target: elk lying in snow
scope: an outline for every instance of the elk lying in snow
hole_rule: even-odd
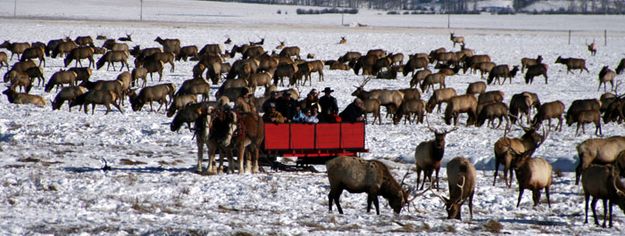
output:
[[[446,210],[448,214],[447,219],[456,219],[461,220],[461,208],[464,202],[468,200],[470,218],[471,220],[473,211],[472,208],[473,204],[472,203],[477,181],[476,169],[472,163],[467,159],[463,157],[457,157],[448,162],[447,167],[447,172],[449,191],[449,198],[436,194],[439,197],[444,201]]]
[[[44,107],[46,104],[45,100],[40,96],[36,95],[32,95],[24,93],[18,93],[13,90],[14,89],[8,88],[2,93],[6,95],[9,102],[15,104],[32,104],[40,107]]]
[[[530,124],[530,120],[532,108],[540,109],[541,103],[536,93],[528,92],[524,92],[513,95],[510,101],[509,109],[510,119],[513,124],[517,122],[517,118],[521,123],[521,118],[525,115],[527,120],[526,124]]]
[[[456,44],[461,44],[459,45],[463,46],[465,45],[464,38],[463,36],[455,36],[453,32],[451,33],[450,34],[450,39],[453,43],[453,47],[455,47]]]
[[[430,186],[435,186],[436,190],[439,188],[438,181],[438,174],[440,169],[441,161],[444,156],[445,140],[446,135],[458,129],[457,127],[447,131],[439,131],[429,126],[429,122],[427,128],[434,133],[435,138],[432,140],[422,142],[418,144],[415,150],[415,154],[417,178],[417,188],[420,181],[421,171],[424,171],[423,181],[420,188],[423,189],[426,180],[430,179]],[[432,179],[432,173],[435,172],[435,179]]]
[[[537,113],[534,117],[532,122],[535,129],[538,129],[542,124],[544,120],[548,120],[548,130],[551,130],[551,119],[556,118],[558,119],[558,123],[555,128],[555,130],[561,131],[563,118],[562,116],[564,112],[564,105],[561,101],[557,100],[552,102],[548,102],[541,105]]]
[[[485,92],[487,86],[485,82],[481,81],[477,81],[469,84],[466,90],[466,94],[473,94],[471,95],[477,94],[481,94]]]
[[[550,194],[549,189],[552,182],[552,166],[547,161],[542,158],[531,158],[530,152],[520,154],[515,152],[516,156],[513,165],[516,175],[519,188],[519,195],[517,204],[517,208],[519,207],[522,196],[525,189],[532,190],[532,195],[535,208],[540,202],[541,189],[545,189],[545,191],[548,205],[550,209]]]
[[[186,106],[197,102],[197,96],[195,95],[180,95],[174,97],[167,111],[167,117],[172,117],[176,112],[177,111],[182,109]]]
[[[538,55],[536,59],[530,58],[522,58],[521,61],[521,72],[524,72],[526,68],[529,68],[530,66],[542,64],[542,61],[543,59],[541,55]]]
[[[435,90],[431,97],[429,99],[426,105],[426,110],[428,113],[432,113],[435,106],[438,106],[437,112],[440,112],[442,103],[447,103],[453,97],[457,95],[455,89],[451,88],[442,88],[444,89],[439,89]]]
[[[545,84],[548,84],[548,75],[547,77],[548,66],[545,64],[536,64],[538,65],[529,66],[525,75],[525,80],[526,84],[532,84],[533,82],[534,77],[541,75],[545,78]]]
[[[120,37],[116,40],[123,41],[132,42],[132,34],[127,34],[127,32],[125,37]]]
[[[141,90],[138,95],[133,90],[129,93],[130,101],[133,111],[139,111],[146,103],[150,103],[150,111],[153,111],[152,102],[156,100],[159,104],[157,111],[161,111],[160,110],[164,103],[166,110],[167,108],[167,96],[171,100],[173,100],[175,88],[175,84],[171,83],[161,84],[152,86],[148,86],[142,89]]]
[[[333,201],[336,206],[340,214],[344,214],[339,202],[340,196],[344,189],[352,193],[360,193],[365,192],[368,194],[367,201],[367,212],[370,212],[372,202],[376,208],[376,212],[379,216],[379,207],[378,196],[381,195],[388,200],[391,207],[396,214],[399,214],[402,208],[409,202],[408,198],[409,192],[402,188],[402,183],[398,183],[386,166],[382,162],[375,160],[366,160],[355,157],[346,157],[340,156],[326,162],[328,178],[330,183],[330,193],[328,194],[329,206],[329,211],[332,211],[332,207]]]
[[[504,180],[508,188],[511,186],[513,174],[511,169],[514,156],[514,153],[533,153],[544,141],[546,137],[545,133],[542,135],[538,134],[534,128],[523,128],[525,132],[521,138],[509,138],[504,136],[496,141],[494,145],[495,165],[495,171],[493,183],[493,187],[495,185],[498,174],[499,165],[504,164]]]
[[[69,71],[61,70],[62,71],[55,72],[51,77],[48,82],[45,86],[44,91],[46,92],[50,92],[52,88],[56,86],[58,91],[58,89],[59,85],[61,88],[64,84],[75,85],[76,83],[76,79],[78,75],[74,72],[73,71]]]
[[[594,138],[588,139],[577,145],[576,149],[580,160],[578,165],[576,168],[576,185],[579,184],[579,180],[581,175],[584,170],[594,163],[601,164],[609,164],[615,162],[618,156],[625,148],[625,137],[621,136],[613,136],[606,138]]]
[[[59,110],[65,101],[68,101],[68,111],[72,112],[71,111],[71,106],[70,104],[80,96],[86,93],[87,89],[83,87],[79,86],[68,86],[70,87],[66,87],[62,88],[60,92],[56,95],[54,100],[52,102],[52,109],[55,110]]]
[[[607,82],[609,82],[611,86],[611,91],[614,90],[614,80],[616,76],[616,73],[612,70],[607,67],[609,66],[604,66],[601,70],[599,74],[599,83],[597,91],[601,90],[600,89],[601,84],[605,85],[604,86],[604,92],[606,92],[606,86]]]
[[[476,120],[477,116],[477,107],[478,103],[476,98],[472,95],[466,94],[452,97],[449,101],[445,110],[444,120],[447,125],[451,125],[453,120],[453,125],[456,126],[458,121],[459,115],[461,113],[468,113],[468,118],[466,124],[468,126],[474,124]]]
[[[579,131],[580,125],[582,128],[582,134],[585,134],[585,124],[590,123],[594,123],[596,128],[595,133],[595,135],[602,136],[601,125],[601,115],[599,111],[597,110],[585,110],[580,112],[575,116],[567,116],[567,120],[566,121],[568,126],[570,126],[574,123],[577,123],[576,134],[577,137]]]
[[[606,228],[606,218],[609,218],[609,227],[613,227],[612,218],[612,208],[615,203],[625,212],[625,185],[620,180],[619,173],[620,171],[612,166],[606,165],[592,165],[583,171],[582,176],[582,185],[584,190],[585,206],[585,219],[584,224],[588,223],[588,206],[591,195],[593,197],[591,205],[594,219],[596,225],[599,225],[595,208],[596,208],[596,204],[599,199],[603,200],[604,212],[603,227]]]
[[[342,36],[338,44],[347,44],[347,41],[345,37],[343,36]]]
[[[413,119],[417,123],[422,123],[425,115],[425,102],[419,98],[417,99],[408,99],[404,100],[393,116],[393,120],[394,124],[398,124],[401,120],[403,116],[405,116],[404,125],[407,121],[411,124],[413,123]]]
[[[494,80],[498,81],[500,85],[504,84],[507,77],[509,80],[511,85],[512,81],[512,78],[514,78],[519,70],[518,66],[513,66],[512,70],[510,70],[508,65],[504,64],[500,65],[498,65],[493,68],[490,72],[487,81],[489,85]],[[500,78],[504,79],[500,81]]]
[[[554,63],[558,63],[566,65],[567,69],[567,75],[571,70],[578,69],[579,69],[581,74],[585,69],[588,73],[589,71],[586,67],[584,59],[576,58],[563,58],[559,56]]]

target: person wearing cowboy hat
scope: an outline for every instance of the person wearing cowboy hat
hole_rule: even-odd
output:
[[[270,106],[269,104],[270,109],[269,111],[264,113],[262,117],[263,121],[269,123],[285,123],[286,119],[285,118],[280,112],[276,110],[276,104],[274,103],[270,103]]]
[[[319,99],[319,104],[321,108],[321,112],[319,115],[320,121],[325,122],[334,122],[334,118],[338,113],[338,107],[336,98],[331,95],[331,93],[335,91],[330,88],[331,87],[325,87],[323,91],[321,91],[325,94],[320,98]]]

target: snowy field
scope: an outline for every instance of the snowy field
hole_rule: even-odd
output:
[[[380,197],[381,216],[366,212],[366,195],[343,193],[341,201],[345,215],[327,211],[329,186],[324,166],[315,166],[321,173],[297,172],[270,172],[254,175],[201,176],[195,173],[195,141],[189,131],[171,132],[164,112],[132,111],[127,104],[124,114],[116,111],[104,116],[104,107],[97,107],[95,115],[67,111],[67,106],[53,112],[49,105],[43,108],[10,104],[4,95],[0,101],[0,235],[65,234],[172,234],[309,235],[474,234],[492,232],[501,223],[501,232],[518,235],[553,234],[621,234],[625,227],[625,214],[615,206],[615,227],[608,229],[583,224],[584,206],[581,186],[575,186],[573,170],[577,161],[575,146],[591,136],[594,127],[588,126],[586,135],[575,136],[575,127],[564,127],[563,132],[552,132],[536,153],[549,161],[560,174],[554,174],[550,210],[543,197],[541,206],[532,208],[531,193],[526,191],[520,207],[515,207],[518,191],[515,187],[507,189],[501,181],[492,187],[494,163],[492,146],[505,131],[486,128],[464,127],[448,135],[444,164],[455,156],[466,156],[478,167],[478,182],[472,222],[468,220],[468,209],[464,208],[463,221],[447,220],[442,202],[430,193],[415,199],[413,208],[396,217],[384,199]],[[282,40],[302,48],[302,54],[315,53],[319,59],[335,59],[348,51],[361,51],[376,48],[407,54],[426,52],[441,47],[452,49],[445,16],[427,16],[391,17],[366,11],[354,21],[370,27],[342,27],[335,23],[341,16],[295,16],[295,7],[164,0],[146,2],[146,21],[140,22],[126,15],[137,15],[138,5],[122,4],[124,14],[115,14],[100,1],[82,1],[71,6],[62,1],[18,1],[18,9],[33,7],[33,18],[0,18],[0,39],[15,41],[44,41],[69,36],[102,34],[116,38],[132,32],[133,45],[156,47],[155,37],[179,38],[184,46],[223,42],[228,34],[237,45],[265,37],[265,48],[271,50]],[[453,16],[455,33],[465,36],[469,48],[490,56],[498,64],[519,64],[521,58],[542,55],[549,66],[549,86],[540,78],[528,86],[517,76],[512,84],[490,86],[487,90],[503,90],[508,103],[513,94],[525,91],[536,92],[543,103],[560,99],[567,107],[575,99],[599,97],[597,75],[604,64],[614,68],[625,55],[625,24],[621,16]],[[362,154],[362,158],[384,160],[398,180],[410,168],[414,168],[414,149],[418,143],[434,137],[424,125],[392,125],[388,119],[381,125],[368,125],[366,145],[370,152]],[[354,99],[350,93],[363,78],[352,73],[326,70],[325,82],[314,80],[313,85],[299,88],[304,94],[313,88],[333,87],[341,109]],[[165,66],[163,82],[181,83],[191,77],[192,62],[178,62],[173,73]],[[553,62],[560,56],[586,58],[590,72],[567,74],[564,66]],[[447,79],[447,86],[463,92],[469,82],[479,81],[479,75],[461,74]],[[400,77],[396,80],[372,80],[365,88],[406,88],[411,78]],[[623,135],[625,127],[611,123],[603,126],[603,135]],[[47,58],[46,78],[62,68],[62,60]],[[94,72],[91,80],[114,79],[119,72],[100,70]],[[597,56],[591,58],[583,42],[594,40],[601,42]],[[13,1],[0,1],[0,14],[12,15]],[[31,92],[50,100],[56,95],[36,86]],[[442,128],[441,114],[429,115],[431,122]],[[567,29],[585,30],[574,35],[568,46]],[[113,170],[103,172],[101,158],[106,158]],[[602,29],[609,30],[608,46],[603,46]],[[447,192],[446,177],[442,168],[441,192]],[[201,13],[209,15],[225,12],[229,17],[195,16]],[[275,15],[276,9],[288,9],[289,16]],[[350,41],[346,46],[336,44],[342,35]],[[520,136],[523,132],[516,126],[509,136]],[[93,15],[79,15],[90,9],[100,9]],[[416,175],[412,174],[408,179],[414,185]],[[55,18],[84,19],[90,20],[60,20]],[[425,93],[422,98],[427,99],[432,93]],[[68,9],[68,15],[57,9]],[[126,1],[109,1],[121,4]]]

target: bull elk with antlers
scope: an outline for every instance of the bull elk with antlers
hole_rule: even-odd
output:
[[[542,135],[538,134],[534,128],[527,128],[523,127],[524,132],[525,132],[521,138],[509,138],[505,136],[497,140],[494,145],[495,163],[495,171],[493,185],[494,186],[498,175],[499,165],[504,164],[504,180],[508,188],[511,186],[513,174],[511,169],[514,156],[515,153],[533,153],[545,140],[547,135],[544,130]]]
[[[421,171],[424,171],[423,181],[420,188],[423,189],[426,179],[430,180],[432,187],[434,184],[437,190],[439,188],[438,181],[438,174],[440,169],[441,161],[444,156],[445,140],[446,135],[458,129],[456,126],[450,130],[446,130],[440,131],[430,126],[428,121],[427,123],[427,129],[434,133],[434,139],[422,142],[418,144],[415,150],[415,154],[417,178],[417,188],[420,182]],[[432,179],[432,173],[435,172],[435,179]]]
[[[378,99],[381,105],[386,107],[388,113],[394,113],[400,106],[403,100],[404,94],[398,90],[380,89],[369,90],[369,91],[365,90],[364,87],[372,78],[367,78],[360,85],[356,87],[356,90],[352,94],[352,96],[355,96],[363,100],[370,99]]]
[[[473,164],[465,157],[456,157],[447,163],[447,171],[449,191],[449,198],[443,196],[435,193],[439,197],[444,201],[446,210],[448,214],[448,219],[456,219],[461,220],[461,208],[464,202],[468,200],[470,219],[472,219],[473,207],[472,203],[477,180],[476,170]]]

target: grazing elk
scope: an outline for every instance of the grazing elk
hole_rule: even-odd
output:
[[[556,59],[555,63],[559,63],[567,66],[567,75],[571,70],[578,69],[579,69],[581,74],[585,69],[588,73],[590,71],[586,68],[585,61],[586,60],[579,58],[563,58],[560,56]]]
[[[32,87],[32,82],[28,74],[24,72],[12,71],[10,71],[8,77],[5,77],[4,82],[10,82],[10,84],[9,88],[15,91],[17,87],[20,87],[21,91],[27,93],[29,93]]]
[[[579,180],[582,172],[592,164],[609,164],[614,162],[617,160],[617,156],[625,149],[625,137],[621,136],[612,136],[607,138],[594,138],[588,139],[577,145],[577,152],[580,159],[576,168],[576,185],[579,184]]]
[[[477,81],[469,84],[466,90],[466,94],[473,94],[471,95],[479,94],[477,95],[484,93],[486,89],[487,86],[485,82],[481,81]]]
[[[410,82],[410,88],[416,88],[418,85],[420,88],[422,81],[429,75],[433,73],[428,69],[426,68],[427,69],[420,70],[412,76],[412,78]]]
[[[522,58],[521,61],[521,72],[524,72],[526,68],[528,68],[531,66],[538,65],[542,64],[543,58],[541,55],[538,55],[537,58]]]
[[[31,44],[27,42],[16,42],[12,43],[9,41],[4,41],[1,45],[0,43],[0,48],[5,48],[11,52],[11,57],[8,59],[11,60],[15,54],[16,55],[20,58],[20,56],[26,49],[31,47]]]
[[[625,185],[620,180],[620,171],[615,167],[607,165],[593,165],[583,171],[582,176],[582,185],[584,190],[585,208],[585,219],[584,223],[588,224],[588,206],[591,195],[593,197],[591,205],[594,219],[596,225],[600,225],[596,213],[596,204],[599,199],[603,200],[604,212],[604,218],[602,227],[606,228],[606,218],[609,218],[609,227],[613,227],[612,218],[612,208],[615,203],[625,212]]]
[[[169,97],[169,101],[173,100],[175,89],[175,85],[172,83],[166,83],[152,86],[148,86],[142,89],[137,96],[134,90],[130,90],[129,96],[131,104],[133,111],[140,111],[145,104],[149,103],[150,107],[150,111],[154,111],[152,106],[152,102],[155,101],[159,103],[159,107],[157,109],[157,113],[161,108],[164,104],[166,109],[168,109],[167,105],[168,103],[167,98]]]
[[[72,112],[71,111],[71,107],[70,104],[80,96],[86,93],[87,89],[83,87],[79,86],[68,86],[70,87],[65,87],[61,89],[61,91],[57,94],[52,102],[52,109],[55,110],[60,110],[60,108],[66,100],[67,102],[68,100],[68,111]]]
[[[545,189],[545,191],[548,205],[550,209],[550,194],[549,189],[552,183],[552,166],[547,161],[542,158],[531,158],[531,152],[521,153],[523,154],[515,153],[515,159],[512,164],[515,171],[519,188],[519,195],[517,203],[517,208],[519,207],[522,196],[525,189],[528,189],[532,191],[532,196],[535,208],[540,202],[541,189]]]
[[[562,123],[563,117],[562,117],[565,107],[561,101],[557,100],[556,101],[544,103],[538,109],[537,113],[534,117],[532,121],[533,126],[536,130],[541,126],[544,120],[548,120],[548,130],[551,131],[551,119],[556,118],[558,119],[558,123],[555,128],[555,130],[560,131],[562,130]]]
[[[197,103],[197,96],[192,94],[186,94],[188,95],[184,95],[174,96],[173,100],[167,110],[167,117],[171,117],[178,111],[182,109],[188,105],[191,104]]]
[[[545,79],[545,84],[548,84],[548,78],[547,73],[548,69],[548,65],[544,64],[539,64],[535,65],[529,66],[525,75],[525,80],[526,84],[532,84],[533,82],[533,78],[537,76],[542,75]]]
[[[484,74],[488,74],[490,78],[490,73],[496,65],[495,63],[491,62],[483,62],[478,64],[477,65],[477,70],[481,71],[480,72],[480,78],[483,79],[484,79]]]
[[[494,175],[493,186],[495,185],[498,173],[500,163],[504,166],[503,173],[504,173],[503,177],[506,185],[509,189],[513,179],[513,173],[511,168],[515,153],[532,153],[546,140],[546,134],[543,129],[543,135],[538,134],[534,128],[523,128],[525,133],[519,138],[509,138],[505,136],[497,140],[494,145],[495,165],[495,171]]]
[[[456,44],[463,46],[465,45],[464,37],[462,36],[455,36],[454,32],[450,33],[450,40],[452,41],[453,45],[454,48]]]
[[[526,92],[528,91],[516,94],[512,96],[509,107],[510,111],[510,119],[513,124],[517,122],[517,118],[521,122],[523,115],[525,115],[527,122],[525,123],[530,124],[531,115],[532,111],[532,107],[538,110],[541,105],[541,103],[536,93]]]
[[[574,123],[577,123],[576,134],[577,137],[580,126],[582,127],[582,134],[585,134],[585,124],[588,123],[594,123],[596,128],[595,133],[595,135],[602,136],[601,125],[601,115],[599,111],[597,110],[585,110],[576,114],[576,116],[567,117],[567,125],[570,126]]]
[[[507,130],[509,128],[508,107],[505,103],[501,102],[496,102],[492,103],[485,104],[483,108],[479,109],[479,113],[478,113],[476,126],[481,127],[485,122],[488,119],[493,128],[498,129],[503,122],[501,121],[503,120],[507,121],[505,126]],[[494,119],[498,119],[499,122],[496,128],[494,124]]]
[[[25,49],[19,60],[23,62],[28,59],[38,59],[39,61],[39,65],[40,67],[43,63],[44,68],[46,64],[45,59],[45,47],[35,46],[37,47],[32,47]]]
[[[434,91],[432,95],[429,99],[426,105],[426,110],[428,113],[432,113],[434,108],[434,107],[438,106],[437,112],[441,112],[441,106],[443,103],[447,103],[453,97],[457,95],[456,90],[452,88],[443,88],[441,89],[434,90]]]
[[[605,85],[604,86],[604,92],[606,92],[606,86],[607,82],[609,82],[611,86],[611,91],[614,90],[614,80],[616,76],[616,72],[608,68],[608,66],[604,66],[601,70],[599,74],[599,83],[597,91],[601,90],[600,89],[601,84]]]
[[[408,73],[412,73],[414,77],[414,70],[422,68],[427,70],[428,65],[429,61],[427,57],[419,57],[411,56],[403,68],[403,75],[407,77]]]
[[[183,107],[176,113],[170,125],[170,130],[176,132],[181,128],[184,123],[186,123],[189,130],[192,131],[191,124],[200,118],[202,115],[209,114],[215,105],[215,102],[202,102],[198,103],[193,103]],[[198,173],[201,173],[201,163],[199,163],[198,168]],[[197,128],[202,127],[201,125]]]
[[[67,71],[71,71],[76,73],[77,74],[76,81],[83,81],[88,80],[93,73],[93,71],[91,68],[87,67],[72,67],[67,70]]]
[[[175,55],[179,54],[181,46],[180,47],[181,44],[179,39],[163,39],[159,36],[153,41],[157,42],[162,45],[163,49],[163,52],[171,52],[175,54]]]
[[[32,104],[41,107],[45,107],[46,103],[43,97],[37,95],[33,95],[24,93],[19,93],[9,87],[5,91],[1,92],[6,95],[9,102],[15,104]]]
[[[569,120],[573,120],[577,118],[581,112],[589,110],[593,110],[600,111],[601,104],[599,100],[595,99],[582,99],[578,100],[574,100],[567,111],[565,117],[565,118],[568,124]]]
[[[94,49],[90,47],[78,47],[73,49],[72,49],[70,53],[66,55],[65,59],[64,60],[64,67],[68,67],[70,63],[74,60],[76,60],[75,65],[75,67],[77,67],[79,63],[82,68],[82,65],[81,60],[84,59],[88,59],[89,63],[88,67],[94,66],[95,68],[95,62],[93,57],[94,53]]]
[[[113,93],[112,100],[116,104],[122,104],[122,100],[126,97],[124,97],[125,91],[123,90],[124,82],[120,80],[116,79],[117,80],[100,80],[92,82],[87,80],[81,82],[79,85],[86,88],[90,91],[95,90],[100,90],[109,91]],[[104,102],[104,100],[107,100],[109,96],[105,94],[106,95],[97,95],[99,96],[96,101]],[[85,104],[80,101],[75,104]],[[96,103],[99,104],[104,104],[102,103]],[[75,105],[70,105],[73,106]]]
[[[506,64],[501,64],[503,65],[498,65],[493,68],[490,72],[487,81],[489,85],[494,80],[498,81],[500,85],[504,84],[507,77],[509,80],[511,85],[513,79],[516,75],[519,70],[518,66],[513,66],[512,70],[510,70],[508,65]],[[504,79],[500,81],[500,78]]]
[[[363,88],[371,78],[367,78],[356,89],[351,95],[359,98],[363,101],[367,99],[378,99],[381,105],[386,107],[387,113],[391,114],[395,112],[395,111],[401,104],[403,100],[404,94],[398,90],[380,89],[376,89],[368,91]]]
[[[436,189],[439,189],[438,178],[442,158],[444,157],[445,141],[446,135],[458,129],[456,127],[449,130],[440,131],[429,126],[427,122],[427,128],[434,133],[434,139],[432,140],[424,141],[418,144],[415,150],[415,154],[417,178],[417,188],[420,182],[421,171],[425,172],[422,180],[420,189],[423,189],[426,180],[430,179],[430,186],[435,186]],[[432,179],[432,173],[435,172],[435,179]]]
[[[445,79],[446,75],[442,73],[439,72],[428,75],[425,78],[421,83],[420,88],[424,93],[428,91],[429,91],[431,87],[433,91],[434,89],[434,84],[438,84],[441,86],[438,88],[444,88],[446,87],[445,83]]]
[[[122,71],[124,66],[124,64],[127,68],[127,70],[130,70],[129,67],[127,60],[128,60],[128,56],[127,52],[123,51],[107,51],[96,63],[96,69],[99,69],[98,70],[103,66],[106,61],[107,65],[107,72],[112,63],[113,69],[114,70],[116,70],[114,64],[115,66],[115,62],[120,62],[121,64],[120,71]]]
[[[473,198],[477,181],[477,172],[473,164],[465,157],[456,157],[447,163],[447,172],[449,191],[449,199],[439,194],[434,194],[442,199],[445,204],[445,208],[448,214],[447,219],[456,219],[461,220],[461,208],[464,202],[468,200],[468,204],[470,216],[472,220],[473,206]]]
[[[55,72],[48,81],[48,82],[45,86],[44,91],[46,92],[50,92],[52,88],[56,86],[58,91],[58,86],[63,87],[64,84],[72,85],[76,85],[76,80],[77,76],[78,76],[76,72],[70,71],[61,70],[56,72]]]
[[[122,113],[124,112],[119,105],[115,101],[119,99],[118,94],[111,90],[99,90],[89,90],[88,92],[77,97],[74,101],[70,103],[70,107],[78,104],[82,104],[85,114],[88,114],[88,105],[92,104],[91,105],[92,109],[92,116],[95,111],[95,105],[104,105],[107,109],[105,115],[109,113],[111,109],[110,106],[111,104],[116,108]]]
[[[455,96],[449,99],[447,106],[445,110],[444,118],[446,125],[451,125],[453,120],[453,125],[457,126],[458,121],[460,113],[468,113],[468,118],[466,124],[468,126],[474,124],[477,118],[477,107],[478,103],[476,98],[473,95],[467,94]]]
[[[402,188],[402,183],[397,182],[388,169],[388,167],[381,162],[376,160],[366,160],[355,157],[340,156],[326,162],[327,172],[330,185],[330,193],[328,194],[329,206],[329,211],[332,211],[332,207],[333,201],[341,215],[343,211],[340,205],[339,200],[344,189],[352,193],[360,193],[365,192],[368,194],[367,201],[367,212],[370,212],[372,202],[376,209],[376,214],[379,215],[379,207],[378,196],[380,195],[388,200],[389,204],[395,213],[399,214],[401,210],[408,202],[408,192]]]
[[[210,96],[210,91],[211,87],[210,86],[204,79],[198,78],[193,78],[195,79],[186,80],[184,81],[178,90],[175,94],[175,96],[178,96],[186,94],[202,95],[202,101],[208,101]]]
[[[159,76],[159,83],[162,79],[163,69],[164,69],[163,62],[159,60],[145,60],[147,61],[142,61],[137,63],[135,67],[138,68],[144,68],[150,75],[151,81],[153,81],[153,73],[157,73]]]
[[[62,41],[64,42],[59,42],[53,49],[51,53],[51,57],[54,58],[55,58],[60,55],[61,56],[66,57],[70,52],[76,48],[78,48],[78,46],[75,42],[71,41]]]
[[[401,104],[395,113],[393,117],[393,123],[397,125],[405,114],[405,118],[404,123],[405,124],[407,120],[411,125],[413,123],[413,119],[417,123],[422,123],[425,115],[425,102],[419,98],[405,99]]]

